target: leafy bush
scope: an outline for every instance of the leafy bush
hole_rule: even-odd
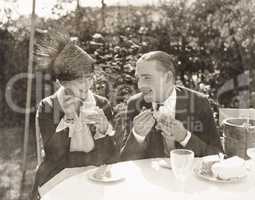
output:
[[[150,6],[138,7],[132,6],[124,7],[105,7],[104,25],[102,22],[101,9],[81,8],[57,19],[46,19],[36,18],[37,28],[44,29],[50,29],[58,27],[65,30],[75,37],[79,38],[80,45],[97,59],[97,79],[93,89],[98,93],[108,97],[111,101],[116,113],[123,108],[122,104],[126,102],[127,98],[137,91],[136,81],[134,75],[135,63],[142,53],[152,50],[162,50],[175,55],[177,59],[177,82],[191,88],[207,93],[213,100],[213,104],[218,105],[216,92],[226,81],[255,66],[255,42],[254,35],[255,29],[254,4],[253,0],[198,0],[189,5],[183,0],[163,4],[157,7]],[[1,83],[0,98],[1,111],[0,118],[3,124],[11,125],[23,121],[24,115],[15,113],[7,105],[4,98],[7,83],[15,74],[26,71],[28,59],[29,19],[22,17],[17,20],[12,20],[0,30],[0,79]],[[12,91],[18,105],[25,105],[26,83],[24,79]],[[33,88],[33,106],[38,101],[35,88]],[[53,12],[57,13],[61,6],[56,6]],[[53,90],[47,90],[42,96],[48,95]],[[49,87],[49,80],[45,80],[44,84]]]

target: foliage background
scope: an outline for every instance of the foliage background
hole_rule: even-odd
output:
[[[177,56],[177,69],[178,73],[177,82],[188,87],[208,94],[211,98],[212,107],[217,121],[218,107],[255,107],[255,29],[255,0],[196,0],[189,6],[185,0],[162,1],[156,6],[104,6],[100,8],[77,7],[75,11],[62,15],[65,5],[59,2],[52,11],[57,18],[36,18],[36,40],[44,35],[44,30],[56,28],[69,32],[71,36],[78,38],[80,45],[98,60],[97,67],[97,80],[93,88],[96,93],[106,96],[111,100],[115,113],[116,127],[120,133],[123,127],[123,111],[128,97],[137,90],[134,74],[135,62],[142,53],[152,50],[163,50]],[[21,171],[21,167],[24,114],[13,111],[6,100],[5,94],[11,94],[14,103],[24,108],[26,99],[26,79],[22,79],[15,83],[14,87],[8,87],[8,83],[17,75],[27,71],[30,28],[30,17],[21,16],[17,19],[12,18],[13,9],[4,9],[0,9],[7,19],[0,22],[0,128],[0,147],[0,199],[7,199],[11,200],[22,199],[27,200],[32,184],[36,162],[34,134],[30,134],[27,173],[24,181]],[[49,76],[36,73],[36,65],[33,71],[37,79],[33,79],[32,103],[34,107],[45,96],[51,95],[54,90]],[[34,111],[31,117],[31,125],[34,125]],[[35,133],[32,126],[30,133]],[[75,0],[65,0],[70,2]],[[103,1],[107,4],[107,0]]]
[[[106,6],[99,8],[79,7],[74,11],[63,16],[59,14],[63,6],[60,1],[52,11],[58,18],[54,19],[36,18],[36,24],[37,30],[36,37],[43,35],[43,30],[48,30],[54,28],[64,29],[72,36],[78,38],[80,45],[97,59],[97,79],[94,89],[97,93],[108,97],[115,108],[116,114],[122,107],[120,103],[124,103],[129,96],[137,91],[134,75],[135,62],[142,53],[152,50],[163,50],[177,56],[177,83],[206,93],[211,97],[215,110],[218,106],[233,107],[254,107],[254,95],[255,33],[255,11],[254,0],[197,0],[188,6],[184,0],[179,1],[162,1],[160,5],[139,7],[131,6]],[[13,88],[7,88],[7,84],[13,76],[19,73],[26,72],[28,60],[28,49],[30,21],[29,17],[22,16],[14,21],[10,16],[7,22],[1,23],[0,34],[0,117],[1,126],[21,125],[24,120],[24,115],[13,111],[7,103],[5,97],[5,92],[10,92],[16,104],[25,107],[26,80],[24,79],[18,81]],[[41,98],[53,93],[49,77],[43,77],[43,84],[39,89],[34,79],[33,98],[33,106],[35,106]],[[231,78],[234,82],[234,88],[221,97],[217,92]],[[237,77],[241,74],[250,72],[250,79],[244,87],[239,86]],[[250,105],[239,104],[236,99],[241,95],[240,91],[246,91],[244,101],[250,100]],[[11,16],[11,10],[6,10],[6,15]]]

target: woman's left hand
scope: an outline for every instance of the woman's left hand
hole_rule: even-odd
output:
[[[104,134],[105,134],[109,126],[109,122],[105,115],[103,110],[99,108],[96,108],[96,110],[97,112],[92,114],[86,115],[86,117],[88,121],[92,121],[96,123],[95,124],[97,131],[99,131],[99,133]]]

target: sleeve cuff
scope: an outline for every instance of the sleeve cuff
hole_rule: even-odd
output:
[[[133,134],[136,139],[139,143],[143,143],[145,140],[146,136],[142,136],[137,134],[134,130],[134,129],[133,127],[132,132]]]
[[[187,130],[187,134],[184,140],[181,142],[179,143],[184,147],[185,147],[189,141],[191,137],[191,133],[188,131]]]

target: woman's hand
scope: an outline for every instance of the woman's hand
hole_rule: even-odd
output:
[[[89,122],[94,122],[97,130],[98,131],[100,132],[98,133],[105,134],[108,129],[109,125],[109,122],[105,115],[103,110],[97,107],[95,109],[96,112],[92,112],[88,114],[86,114],[86,120],[91,121]]]
[[[63,102],[63,109],[65,113],[67,121],[68,120],[72,120],[74,119],[74,115],[75,113],[78,114],[80,109],[81,103],[81,99],[77,97],[75,97],[73,93],[70,89],[66,89],[66,87],[64,91]]]

